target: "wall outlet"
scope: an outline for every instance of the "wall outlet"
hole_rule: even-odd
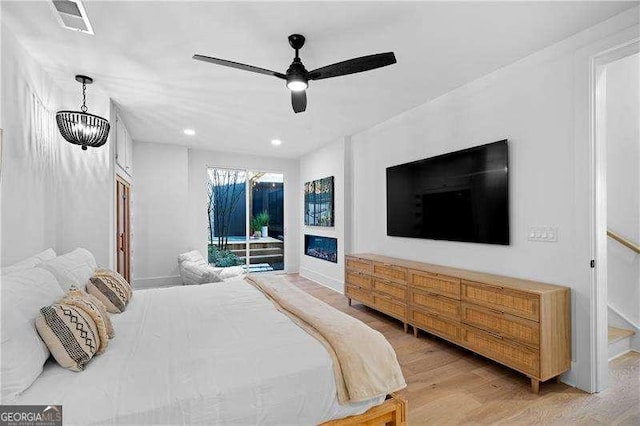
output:
[[[558,242],[558,228],[550,226],[533,226],[528,229],[528,241],[547,242]]]

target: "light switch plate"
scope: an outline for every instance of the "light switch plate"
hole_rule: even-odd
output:
[[[528,241],[545,242],[558,242],[558,228],[551,226],[533,226],[528,229]]]

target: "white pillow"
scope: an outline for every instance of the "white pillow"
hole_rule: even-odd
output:
[[[219,275],[223,280],[225,280],[239,276],[245,273],[245,270],[243,266],[233,266],[229,267],[213,268]]]
[[[16,272],[35,267],[45,261],[52,259],[56,257],[55,251],[51,248],[48,249],[24,260],[9,266],[2,268],[1,275],[4,275]]]
[[[180,265],[180,271],[184,286],[185,285],[196,285],[223,281],[215,269],[209,266],[203,266],[195,262],[187,261],[183,261]]]
[[[2,275],[10,274],[28,269],[34,268],[37,264],[41,263],[34,257],[30,257],[26,259],[9,266],[2,268]]]
[[[97,267],[94,257],[87,249],[79,248],[73,251],[42,263],[39,267],[46,269],[54,275],[63,291],[67,291],[72,285],[78,288],[84,289],[90,278],[94,273]]]
[[[2,404],[11,404],[19,394],[29,387],[41,373],[45,362],[49,356],[49,351],[37,333],[34,322],[39,313],[40,308],[50,305],[63,296],[63,292],[52,273],[40,268],[33,268],[2,276],[0,280],[1,308],[1,341],[0,348],[2,361],[0,371]]]
[[[208,266],[208,262],[204,259],[200,252],[196,250],[191,251],[178,255],[178,263],[180,264],[186,261],[195,263],[202,266]]]
[[[48,249],[34,256],[35,258],[40,260],[40,263],[54,259],[57,255],[55,251],[51,248]]]

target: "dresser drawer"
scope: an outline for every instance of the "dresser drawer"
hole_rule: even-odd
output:
[[[383,263],[379,262],[373,262],[373,275],[380,278],[384,278],[390,280],[402,283],[406,283],[407,279],[407,269],[402,267],[397,266]]]
[[[395,299],[399,299],[399,301],[406,302],[407,294],[407,289],[405,285],[397,284],[387,280],[382,280],[378,278],[373,278],[373,289],[378,292],[384,294],[391,296]]]
[[[409,323],[421,329],[453,341],[460,341],[462,336],[461,335],[462,330],[459,324],[455,322],[435,314],[411,307],[410,310]]]
[[[421,288],[433,293],[439,294],[456,299],[460,300],[460,284],[461,280],[457,278],[439,275],[421,271],[412,271],[409,272],[409,283],[414,286]]]
[[[393,299],[389,296],[375,293],[373,293],[373,299],[374,307],[380,311],[396,318],[400,319],[404,321],[406,319],[407,311],[406,304],[397,301]]]
[[[354,285],[362,288],[371,289],[372,286],[371,281],[371,277],[362,273],[347,270],[345,276],[346,274],[346,283]]]
[[[363,290],[362,288],[351,285],[348,282],[345,287],[345,294],[348,298],[356,300],[369,305],[373,305],[374,301],[373,298],[373,294],[368,290]]]
[[[463,280],[462,285],[462,300],[478,304],[492,308],[502,312],[510,313],[518,316],[536,321],[539,321],[540,307],[540,300],[537,294],[525,292]]]
[[[372,270],[371,267],[372,262],[368,260],[352,257],[346,257],[346,268],[365,273],[370,274]]]
[[[460,302],[457,300],[431,293],[411,288],[409,303],[414,307],[418,307],[450,318],[456,320],[460,320]]]
[[[462,332],[463,338],[463,342],[468,348],[508,366],[535,377],[539,377],[540,367],[540,360],[539,351],[502,338],[483,331],[466,327]]]
[[[539,347],[540,339],[540,324],[536,322],[505,313],[476,305],[467,304],[462,302],[462,320],[463,322],[517,341],[535,347]]]

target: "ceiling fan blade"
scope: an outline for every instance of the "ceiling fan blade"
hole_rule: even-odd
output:
[[[302,91],[291,91],[291,99],[294,112],[297,113],[303,112],[306,110],[307,100],[306,91],[304,90]]]
[[[257,67],[236,62],[195,54],[193,57],[193,59],[211,63],[224,66],[233,68],[252,72],[267,75],[271,75],[282,79],[286,79],[286,76],[284,74],[262,68]]]
[[[317,80],[335,77],[362,72],[390,65],[396,63],[396,59],[393,52],[387,52],[385,53],[375,54],[352,59],[330,65],[313,70],[308,73],[308,78],[311,80]]]

